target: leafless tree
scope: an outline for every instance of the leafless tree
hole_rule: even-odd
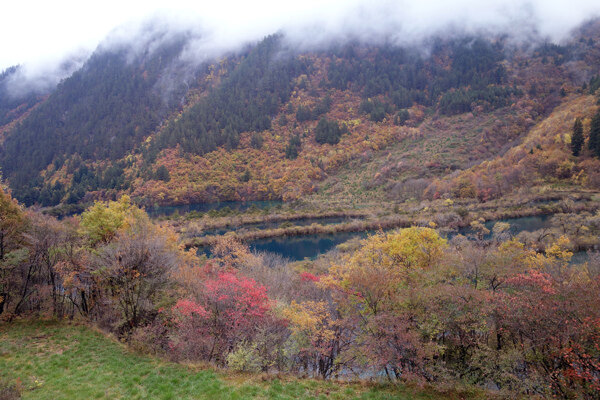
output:
[[[145,322],[156,309],[155,304],[169,284],[170,272],[174,269],[178,262],[177,248],[170,243],[167,237],[159,234],[145,226],[137,226],[130,232],[120,234],[110,243],[100,248],[92,261],[95,269],[101,277],[101,286],[112,306],[121,311],[121,316],[124,320],[124,329],[133,328]]]

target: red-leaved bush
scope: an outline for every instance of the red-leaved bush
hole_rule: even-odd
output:
[[[254,280],[241,276],[234,272],[218,272],[201,283],[200,295],[195,300],[185,299],[179,300],[172,309],[176,328],[172,336],[171,347],[180,357],[213,361],[222,365],[225,361],[225,356],[236,347],[239,342],[250,341],[265,321],[271,306],[265,288],[257,284]]]
[[[302,272],[298,275],[300,275],[301,281],[306,282],[317,282],[321,279],[319,277],[311,273],[307,272]]]

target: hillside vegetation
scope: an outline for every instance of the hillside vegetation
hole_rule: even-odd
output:
[[[491,198],[498,198],[520,187],[550,185],[554,187],[585,187],[596,189],[600,188],[600,161],[589,147],[589,137],[578,156],[573,155],[571,144],[574,123],[578,119],[582,120],[587,137],[591,129],[591,121],[599,113],[598,98],[590,95],[577,95],[567,99],[546,118],[532,128],[520,143],[501,156],[482,163],[458,174],[450,179],[436,181],[424,192],[432,198],[447,195],[465,198],[478,198],[485,201]]]
[[[33,382],[48,382],[48,390],[62,390],[60,382],[71,375],[51,369],[72,359],[91,369],[73,370],[76,379],[91,378],[94,397],[105,387],[98,379],[116,367],[108,355],[115,345],[66,348],[47,365],[43,360],[52,343],[38,347],[27,341],[31,334],[19,335],[19,326],[27,330],[37,325],[15,325],[16,319],[78,321],[110,333],[138,351],[183,364],[193,362],[234,371],[261,373],[268,377],[284,374],[328,380],[370,380],[396,385],[419,385],[453,393],[490,391],[489,396],[509,397],[528,396],[571,398],[592,397],[599,391],[598,368],[600,257],[592,252],[585,263],[571,264],[573,246],[596,245],[600,229],[597,201],[557,204],[552,229],[513,238],[508,223],[498,222],[490,230],[483,219],[473,219],[473,208],[463,213],[472,230],[449,240],[434,229],[437,221],[449,225],[461,223],[460,215],[449,210],[421,215],[426,224],[378,233],[342,245],[320,258],[293,263],[270,253],[254,253],[231,233],[213,239],[210,259],[185,245],[170,225],[153,221],[125,195],[115,202],[97,202],[81,215],[60,221],[30,209],[25,212],[8,194],[0,191],[0,307],[2,355],[0,361],[9,367],[1,370],[13,387],[17,378],[11,371],[27,371]],[[151,377],[163,375],[163,364],[142,357],[140,367],[125,367],[134,377],[107,377],[110,387],[140,396],[150,390],[184,396],[196,385],[217,385],[209,374],[191,375],[180,365],[165,365],[164,375],[183,385],[173,388]],[[309,398],[308,382],[292,383],[289,390]],[[363,395],[359,388],[349,387],[343,395]],[[69,326],[58,323],[56,333],[62,347],[61,330]],[[149,361],[152,371],[137,372]],[[385,389],[374,396],[393,394]],[[32,349],[41,353],[31,360]]]
[[[178,85],[167,90],[185,68],[177,60],[186,38],[168,42],[153,52],[128,54],[128,48],[98,50],[85,66],[63,82],[19,124],[7,125],[0,163],[16,197],[28,205],[72,204],[114,197],[129,192],[139,204],[179,204],[225,200],[298,199],[313,193],[335,193],[362,203],[370,195],[399,200],[404,187],[420,192],[436,178],[447,176],[505,152],[569,95],[574,96],[598,68],[594,54],[597,38],[592,28],[566,46],[544,45],[532,53],[510,47],[502,41],[468,37],[441,40],[427,56],[410,47],[347,44],[318,52],[294,53],[280,35],[271,36],[239,53],[201,66]],[[360,172],[352,183],[344,179],[345,171]]]

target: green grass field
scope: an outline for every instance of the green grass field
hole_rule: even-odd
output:
[[[373,386],[292,378],[266,379],[264,375],[236,374],[177,364],[134,353],[118,342],[86,326],[54,322],[19,322],[0,326],[0,400],[17,398],[34,399],[135,399],[140,398],[165,399],[407,399],[464,398],[460,395],[450,395],[398,386]]]

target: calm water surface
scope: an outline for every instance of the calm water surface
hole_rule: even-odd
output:
[[[370,232],[357,232],[347,233],[343,233],[320,235],[312,235],[297,237],[289,237],[264,239],[248,242],[251,250],[270,252],[278,254],[291,260],[301,260],[305,258],[313,259],[338,245],[356,237],[365,238]],[[496,221],[489,221],[485,223],[486,227],[491,231],[495,222],[505,222],[511,224],[510,232],[515,235],[523,231],[534,231],[545,228],[550,226],[550,215],[514,218]],[[581,262],[586,259],[587,255],[578,253],[573,257],[573,262]],[[465,235],[470,233],[470,229],[464,228],[457,232]],[[457,233],[452,233],[447,236],[450,237],[455,236]],[[490,232],[488,238],[492,237]]]
[[[263,239],[252,241],[248,243],[251,250],[262,252],[270,252],[280,255],[293,261],[302,260],[306,258],[313,259],[324,253],[330,251],[338,245],[356,237],[364,238],[375,232],[343,232],[334,234],[320,234],[291,237],[283,237]],[[550,227],[550,221],[551,215],[542,215],[485,222],[486,227],[491,231],[495,223],[500,222],[505,222],[511,224],[510,232],[515,235],[523,231],[535,231],[541,229]],[[586,261],[588,257],[586,252],[579,252],[573,256],[572,263],[581,263]],[[468,235],[473,232],[468,228],[464,228],[446,235],[450,238],[458,234]],[[209,255],[208,249],[199,249],[199,252]],[[300,225],[299,221],[290,221],[295,225]],[[337,220],[329,223],[339,223]],[[486,238],[491,238],[491,232]]]
[[[346,233],[342,233],[323,235],[310,235],[297,237],[277,238],[263,239],[250,242],[249,245],[252,250],[276,253],[286,258],[293,260],[301,260],[307,258],[312,259],[332,249],[338,245],[356,237],[367,238],[368,232],[356,232]]]

